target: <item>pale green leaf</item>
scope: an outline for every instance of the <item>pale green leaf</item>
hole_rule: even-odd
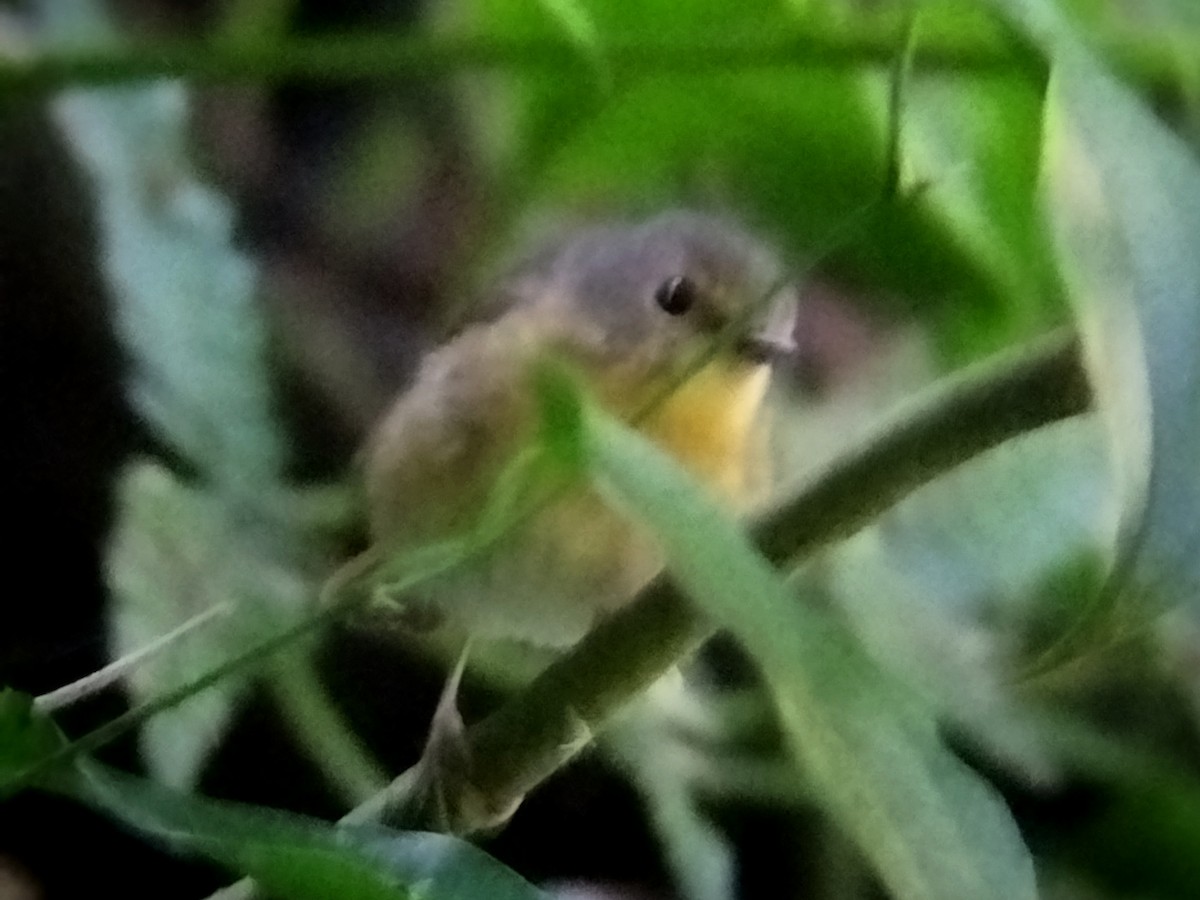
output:
[[[735,853],[728,839],[709,818],[691,781],[691,773],[684,761],[690,750],[681,740],[673,727],[672,706],[687,691],[682,681],[667,677],[624,711],[605,736],[604,745],[617,759],[645,803],[649,820],[663,849],[663,853],[684,900],[734,900],[737,895]]]
[[[52,106],[69,148],[90,177],[97,205],[101,262],[113,299],[117,332],[129,355],[128,391],[135,407],[165,443],[218,484],[252,497],[279,477],[285,451],[273,413],[264,322],[256,301],[257,267],[233,245],[233,210],[228,201],[197,179],[190,157],[187,131],[189,98],[182,84],[159,82],[137,87],[65,91]]]
[[[312,590],[288,565],[274,560],[264,543],[246,534],[225,503],[214,494],[184,485],[160,464],[140,461],[129,466],[120,478],[117,497],[120,515],[111,536],[106,562],[107,581],[114,599],[109,615],[110,654],[117,658],[136,651],[190,619],[218,606],[227,606],[231,612],[139,666],[126,679],[127,688],[134,699],[143,702],[190,683],[228,659],[247,650],[293,621]],[[169,785],[192,785],[204,760],[223,734],[236,701],[248,684],[247,677],[229,678],[153,718],[142,729],[141,744],[152,773]]]
[[[1044,0],[994,0],[1040,44],[1053,66],[1047,101],[1044,170],[1048,214],[1059,243],[1063,272],[1081,320],[1087,358],[1102,414],[1108,423],[1123,500],[1123,519],[1116,560],[1122,584],[1165,603],[1200,603],[1200,358],[1200,257],[1196,244],[1200,228],[1200,163],[1182,141],[1168,131],[1137,98],[1099,65],[1055,5]]]
[[[24,782],[27,773],[44,759],[53,755],[65,746],[66,739],[46,714],[39,712],[33,696],[0,685],[0,800],[7,799],[9,794],[28,786]],[[51,772],[42,777],[39,783],[48,784],[56,773]]]
[[[775,696],[792,748],[825,805],[855,840],[895,896],[912,900],[1036,897],[1032,861],[1005,806],[993,790],[941,743],[931,711],[905,687],[883,673],[837,623],[800,602],[717,504],[654,447],[595,409],[584,419],[589,462],[599,490],[652,527],[665,549],[669,570],[689,596],[741,640],[761,666]]]
[[[871,527],[828,551],[804,571],[804,580],[835,602],[870,654],[918,688],[945,720],[1026,781],[1052,780],[1059,769],[1037,723],[1015,692],[1011,640],[995,623],[1029,619],[1029,597],[1069,559],[1099,556],[1112,540],[1112,499],[1102,430],[1093,416],[1059,423],[1003,445],[915,492]]]
[[[174,791],[76,756],[41,776],[34,786],[60,793],[96,809],[142,835],[177,852],[208,858],[236,873],[250,875],[275,896],[301,900],[437,900],[537,900],[545,895],[470,843],[450,836],[415,832],[398,832],[375,826],[341,826],[272,809],[219,801]],[[12,786],[24,787],[22,773],[65,748],[65,740],[52,721],[28,695],[2,689],[0,701],[0,797]]]

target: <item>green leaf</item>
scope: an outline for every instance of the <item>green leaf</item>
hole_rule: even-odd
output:
[[[582,409],[579,402],[579,383],[565,364],[551,357],[536,361],[534,373],[536,393],[540,406],[540,442],[553,460],[570,471],[579,471],[583,465],[584,446],[582,442]]]
[[[731,207],[776,233],[800,271],[821,256],[826,269],[887,302],[921,307],[938,318],[941,347],[961,359],[1035,333],[1062,317],[1063,303],[1035,199],[1040,91],[1017,71],[970,78],[958,72],[913,76],[900,110],[904,179],[900,198],[885,198],[889,79],[883,70],[810,66],[798,55],[795,66],[745,67],[744,71],[705,70],[703,56],[688,73],[645,73],[627,65],[614,72],[614,90],[604,93],[572,70],[507,72],[490,84],[489,102],[471,121],[496,139],[499,191],[511,193],[508,208],[542,223],[581,209],[617,214],[682,203]],[[799,40],[874,31],[881,21],[897,19],[895,7],[871,14],[853,3],[635,3],[590,4],[590,39],[601,47],[648,34],[702,50],[706,40],[733,34],[796,35]],[[459,8],[465,30],[498,35],[554,37],[554,24],[538,5],[515,0],[470,0]],[[962,14],[962,4],[942,3],[920,17],[918,36],[928,28],[963,43],[1005,40],[993,16]]]
[[[108,617],[111,656],[117,658],[137,650],[195,616],[223,604],[231,613],[137,667],[125,682],[135,701],[146,701],[187,684],[295,622],[313,589],[288,564],[275,559],[263,539],[230,511],[229,505],[213,493],[186,486],[159,464],[143,461],[130,464],[118,481],[119,516],[110,539],[105,568],[113,600]],[[231,677],[151,719],[143,727],[140,743],[151,771],[164,782],[181,788],[193,784],[205,759],[221,738],[237,701],[249,684],[248,676]]]
[[[249,875],[274,896],[296,900],[465,900],[535,900],[544,896],[520,877],[468,842],[445,835],[412,832],[404,833],[371,826],[340,826],[276,810],[218,801],[169,791],[150,782],[84,761],[75,797],[177,851],[207,857],[238,873]]]
[[[71,150],[92,180],[98,209],[99,247],[115,310],[117,332],[131,359],[128,391],[136,409],[167,444],[210,479],[241,496],[256,497],[280,477],[285,447],[275,419],[266,356],[266,330],[255,296],[258,277],[256,266],[233,246],[234,219],[230,203],[197,179],[189,152],[188,119],[189,96],[180,83],[160,82],[132,88],[68,91],[57,98],[52,109]],[[92,11],[87,18],[100,16],[94,4],[79,2],[76,7]],[[61,30],[68,31],[72,23],[64,19]]]
[[[993,790],[941,744],[933,715],[907,688],[885,675],[835,621],[801,604],[741,531],[704,492],[655,448],[596,409],[588,408],[583,421],[593,477],[599,490],[651,527],[664,546],[670,571],[689,596],[741,640],[761,666],[774,692],[792,749],[829,810],[851,834],[895,896],[915,900],[960,900],[964,897],[1012,900],[1036,896],[1032,861],[1005,806]]]
[[[234,246],[234,210],[226,199],[200,182],[193,165],[187,91],[178,83],[161,82],[118,89],[68,91],[56,98],[52,109],[68,146],[91,181],[97,209],[98,248],[112,298],[115,324],[129,361],[126,389],[135,408],[163,443],[198,474],[202,488],[185,488],[164,469],[135,464],[120,479],[118,516],[105,564],[113,600],[108,615],[113,656],[125,655],[221,602],[237,608],[235,614],[138,669],[127,683],[136,701],[178,688],[296,618],[312,592],[301,575],[297,534],[285,534],[270,511],[283,479],[284,441],[274,415],[264,320],[256,299],[258,268]],[[245,679],[228,679],[218,689],[193,698],[149,722],[142,736],[147,759],[155,773],[172,784],[188,784],[221,734]],[[43,0],[44,38],[48,45],[117,40],[100,3]]]
[[[49,717],[38,711],[33,696],[5,687],[0,690],[0,800],[4,799],[9,793],[27,786],[23,782],[24,773],[45,758],[62,749],[66,744],[66,740]]]
[[[105,813],[133,830],[180,853],[205,857],[239,874],[250,875],[273,895],[295,900],[437,900],[537,900],[544,895],[481,850],[457,837],[414,832],[402,833],[376,826],[342,826],[277,810],[219,801],[173,791],[77,756],[48,771],[33,785],[62,794]],[[0,692],[0,798],[15,788],[30,787],[21,780],[24,772],[66,748],[66,741],[49,716],[39,712],[32,697],[6,688]]]
[[[611,78],[604,56],[603,44],[596,24],[588,8],[578,0],[538,0],[539,4],[552,18],[556,20],[564,31],[579,48],[581,53],[593,63],[599,76],[606,82]]]
[[[1094,417],[1080,417],[1027,434],[975,459],[912,494],[866,530],[827,550],[803,575],[804,581],[834,602],[871,655],[918,688],[948,723],[1028,783],[1044,783],[1056,776],[1058,768],[1038,722],[1016,692],[1009,652],[1013,636],[996,623],[1029,622],[1032,596],[1071,559],[1098,559],[1112,540],[1111,497],[1102,429]]]
[[[1040,44],[1053,65],[1047,100],[1044,159],[1047,212],[1058,240],[1064,275],[1081,320],[1086,355],[1101,410],[1108,424],[1123,499],[1123,518],[1117,553],[1117,572],[1131,590],[1166,603],[1185,603],[1200,609],[1200,339],[1200,257],[1195,248],[1200,229],[1200,166],[1192,152],[1160,123],[1138,98],[1101,67],[1053,3],[1030,0],[994,0]]]
[[[1030,80],[1013,76],[972,77],[962,73],[914,73],[901,100],[900,120],[903,173],[902,190],[920,191],[923,210],[948,244],[961,250],[988,289],[983,295],[968,295],[974,284],[964,284],[962,296],[971,313],[963,316],[962,306],[939,322],[938,339],[960,354],[972,355],[1039,333],[1061,318],[1065,304],[1054,268],[1049,237],[1036,202],[1037,169],[1039,161],[1041,91]],[[917,43],[924,27],[918,26]]]

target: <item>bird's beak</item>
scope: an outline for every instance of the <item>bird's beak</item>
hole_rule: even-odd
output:
[[[739,357],[754,364],[770,364],[794,352],[796,345],[794,333],[798,299],[794,287],[787,285],[778,290],[767,303],[763,316],[758,317],[752,330],[747,334],[739,338],[734,348]]]

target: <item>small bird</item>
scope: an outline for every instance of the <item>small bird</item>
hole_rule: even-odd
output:
[[[548,353],[568,361],[595,400],[667,451],[736,510],[761,499],[766,485],[766,427],[762,415],[772,359],[791,349],[796,296],[776,255],[741,227],[720,217],[691,211],[671,211],[640,222],[597,225],[560,236],[515,267],[486,294],[488,315],[427,355],[410,387],[395,401],[371,435],[363,457],[373,550],[376,557],[465,533],[474,526],[502,472],[536,437],[540,413],[531,370]],[[557,648],[573,644],[602,616],[628,602],[662,567],[661,553],[649,534],[581,482],[567,488],[512,529],[483,555],[419,588],[423,598],[414,607],[455,623],[473,637],[514,639]]]

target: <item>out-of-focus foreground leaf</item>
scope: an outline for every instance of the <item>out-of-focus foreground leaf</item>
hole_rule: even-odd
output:
[[[370,826],[344,827],[280,811],[218,801],[171,791],[81,757],[62,761],[38,780],[39,785],[93,807],[141,834],[180,853],[205,857],[239,874],[250,875],[273,895],[294,900],[429,900],[537,900],[545,895],[470,843],[449,836],[415,832],[397,832]],[[5,794],[5,782],[67,744],[48,717],[37,712],[30,696],[7,690],[0,695],[0,795]]]
[[[729,837],[713,824],[692,783],[692,768],[684,763],[689,751],[671,727],[671,701],[683,695],[682,684],[667,677],[622,713],[605,734],[604,748],[621,766],[643,799],[649,821],[656,834],[682,897],[686,900],[733,900],[737,897],[736,856]]]
[[[932,712],[907,687],[887,676],[834,621],[801,604],[730,519],[655,448],[590,406],[584,418],[585,463],[599,490],[652,528],[664,546],[670,571],[691,597],[739,639],[762,667],[776,699],[791,746],[825,806],[849,832],[895,896],[912,900],[1036,897],[1032,861],[1000,797],[941,743]]]
[[[1049,215],[1058,241],[1065,279],[1080,315],[1087,358],[1102,414],[1108,421],[1124,506],[1117,561],[1120,584],[1159,603],[1193,605],[1200,602],[1200,315],[1200,259],[1195,242],[1200,231],[1200,166],[1194,154],[1098,63],[1055,5],[1045,0],[994,0],[1043,48],[1053,67],[1048,96],[1044,175]]]
[[[418,900],[535,900],[543,894],[469,842],[451,836],[421,832],[396,832],[373,826],[339,826],[274,810],[215,801],[166,791],[146,781],[88,763],[82,769],[79,798],[148,836],[181,852],[204,856],[240,874],[250,875],[274,896],[300,900]]]
[[[1042,784],[1053,779],[1060,768],[1033,712],[1018,694],[1015,673],[1020,637],[1003,627],[1035,617],[1031,597],[1069,561],[1098,559],[1111,540],[1111,500],[1101,428],[1092,417],[1057,424],[1003,445],[916,492],[871,527],[827,551],[801,572],[801,584],[832,600],[873,657],[920,690],[944,720],[1024,781]]]

